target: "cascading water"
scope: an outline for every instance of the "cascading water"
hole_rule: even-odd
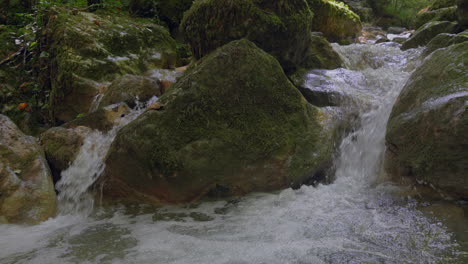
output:
[[[58,197],[59,214],[79,214],[87,216],[91,213],[94,207],[94,199],[92,194],[88,189],[93,185],[97,178],[101,175],[105,168],[104,159],[119,129],[135,119],[143,112],[147,105],[154,103],[158,99],[154,97],[145,104],[141,103],[137,100],[135,109],[117,120],[117,124],[108,132],[104,133],[97,130],[92,131],[84,140],[84,143],[75,159],[68,169],[62,172],[60,181],[56,183],[56,188],[59,192]]]
[[[104,209],[84,219],[67,213],[79,211],[88,204],[86,191],[93,180],[103,169],[102,156],[113,137],[112,131],[105,140],[98,134],[91,134],[78,157],[69,170],[63,174],[60,201],[63,214],[40,225],[30,227],[0,226],[0,263],[218,263],[222,264],[259,263],[399,263],[465,263],[458,246],[443,224],[425,215],[416,209],[416,203],[400,195],[401,189],[386,182],[380,175],[386,123],[394,101],[417,61],[418,50],[403,52],[397,47],[385,44],[367,45],[334,46],[345,58],[348,69],[311,71],[307,83],[311,89],[333,90],[356,99],[355,104],[362,106],[360,127],[343,140],[337,160],[336,180],[333,184],[314,187],[304,186],[298,190],[287,189],[275,194],[254,194],[234,200],[202,203],[185,207],[166,207],[156,209],[145,205],[140,206]],[[84,178],[71,177],[82,173]],[[84,157],[91,152],[93,156]]]

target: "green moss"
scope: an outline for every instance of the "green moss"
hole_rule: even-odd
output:
[[[359,34],[362,28],[360,18],[357,14],[350,10],[348,6],[343,3],[330,0],[307,0],[310,7],[315,15],[312,24],[312,30],[322,32],[327,39],[331,41],[338,42],[349,39],[354,40]]]
[[[217,48],[234,40],[247,38],[278,59],[286,71],[291,71],[304,62],[303,53],[307,50],[310,43],[310,22],[313,16],[305,0],[283,1],[250,0],[224,0],[220,1],[214,0],[195,1],[191,8],[187,11],[181,24],[181,30],[192,48],[192,52],[196,58],[200,58]]]
[[[175,202],[188,201],[198,197],[208,195],[213,188],[223,189],[224,195],[243,194],[252,191],[271,190],[291,185],[297,185],[305,181],[327,157],[322,153],[318,135],[321,134],[321,125],[316,121],[317,109],[308,104],[283,73],[277,61],[247,40],[239,40],[224,46],[202,59],[198,66],[191,68],[176,84],[168,94],[163,95],[160,100],[165,106],[164,110],[148,112],[121,130],[112,147],[107,162],[108,174],[116,182],[123,182],[142,193],[154,196],[164,201]]]
[[[442,33],[456,33],[458,30],[457,24],[453,22],[445,21],[432,21],[434,22],[429,22],[425,24],[416,31],[411,38],[404,43],[400,49],[405,50],[412,48],[416,48],[420,46],[424,46],[430,42],[433,38]]]
[[[42,63],[49,66],[47,70],[41,71],[42,84],[50,86],[50,94],[51,118],[63,121],[69,121],[81,113],[88,112],[90,105],[100,86],[126,73],[140,74],[151,68],[166,68],[175,67],[178,62],[175,42],[164,28],[155,24],[151,20],[145,19],[134,20],[127,16],[103,11],[96,13],[77,12],[73,13],[63,10],[50,9],[44,16],[44,25],[41,46],[48,55],[42,59]]]
[[[415,179],[429,183],[448,192],[454,197],[463,198],[468,197],[468,193],[464,187],[468,184],[467,170],[468,142],[466,136],[468,132],[468,117],[465,105],[468,97],[468,76],[465,68],[459,68],[468,58],[468,42],[463,42],[434,52],[413,74],[401,93],[393,109],[389,120],[386,139],[391,151],[387,155],[387,170],[392,172],[398,176],[409,176]],[[400,171],[407,171],[404,175]]]

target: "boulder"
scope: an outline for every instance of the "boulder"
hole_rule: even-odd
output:
[[[415,27],[418,28],[427,23],[433,21],[457,21],[457,18],[456,13],[457,7],[455,6],[450,6],[452,7],[448,7],[434,10],[423,10],[418,13],[416,19],[415,23]]]
[[[99,180],[103,185],[104,199],[133,199],[165,203],[182,203],[204,198],[222,197],[245,194],[256,191],[270,191],[291,186],[298,187],[302,183],[322,179],[323,172],[331,159],[333,148],[333,134],[326,125],[328,114],[307,103],[300,93],[290,82],[275,59],[246,39],[231,42],[202,59],[197,66],[189,68],[170,91],[159,99],[164,108],[147,112],[120,130],[107,155],[105,176]]]
[[[340,67],[343,65],[343,61],[339,54],[333,49],[331,45],[324,37],[314,34],[312,34],[311,39],[311,45],[309,49],[307,54],[303,54],[306,58],[305,62],[303,66],[308,69],[335,69]]]
[[[195,2],[185,14],[181,26],[181,30],[191,47],[193,54],[198,60],[212,51],[234,40],[245,38],[253,42],[265,51],[273,55],[281,64],[286,72],[292,72],[306,63],[304,56],[310,48],[311,44],[310,34],[311,30],[311,22],[313,17],[306,0],[280,0],[276,1],[262,0],[201,0]]]
[[[66,122],[74,119],[77,115],[87,113],[98,91],[118,77],[124,74],[141,74],[152,68],[170,68],[176,66],[177,62],[176,43],[164,28],[148,20],[142,19],[136,20],[123,15],[99,13],[92,13],[51,9],[44,17],[42,35],[40,46],[44,48],[41,54],[41,63],[48,66],[48,70],[41,70],[40,75],[41,83],[50,84],[50,110],[52,118],[60,122]]]
[[[387,128],[386,141],[387,149],[385,161],[385,170],[396,179],[412,180],[416,182],[428,184],[450,196],[462,199],[468,198],[468,139],[468,109],[466,105],[468,98],[468,68],[463,66],[468,59],[468,41],[442,49],[437,50],[429,57],[423,63],[412,75],[402,91],[392,111]]]
[[[89,114],[84,115],[62,125],[63,127],[68,128],[76,128],[82,126],[101,131],[102,132],[107,132],[110,130],[120,122],[121,118],[130,113],[131,109],[124,103],[119,103],[117,104],[109,105],[101,108]]]
[[[343,2],[349,6],[349,8],[359,16],[362,22],[369,22],[373,21],[374,17],[373,11],[369,4],[368,4],[366,0],[340,0],[338,1]]]
[[[122,102],[126,103],[128,106],[133,107],[136,105],[135,101],[140,101],[144,102],[148,100],[154,96],[160,96],[163,92],[163,86],[160,81],[156,78],[144,76],[132,75],[127,74],[115,80],[105,91],[99,103],[99,107],[105,106]]]
[[[457,33],[458,27],[456,23],[447,21],[433,21],[425,24],[421,27],[402,45],[401,49],[406,50],[412,48],[416,48],[421,46],[425,46],[427,44],[435,37],[439,34],[444,33]]]
[[[54,216],[56,208],[56,199],[52,177],[43,152],[35,138],[23,134],[10,119],[3,115],[0,115],[0,217],[10,223],[20,223],[35,224]]]
[[[332,0],[307,0],[308,3],[314,14],[312,22],[312,30],[322,32],[329,41],[350,43],[354,42],[361,32],[362,28],[361,22],[359,16],[349,9],[348,6],[343,3]]]
[[[422,54],[423,56],[427,56],[437,49],[443,48],[456,44],[468,41],[468,33],[451,34],[445,33],[443,33],[438,35],[429,42],[424,50]]]
[[[63,127],[54,127],[41,134],[40,139],[41,144],[45,152],[46,157],[51,169],[54,181],[57,182],[60,178],[61,171],[67,169],[75,159],[83,144],[85,137],[92,131],[89,127],[80,126],[73,129],[67,129]]]

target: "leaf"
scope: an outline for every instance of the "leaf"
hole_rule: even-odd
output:
[[[49,53],[45,51],[42,51],[39,57],[42,58],[48,58],[49,57]]]

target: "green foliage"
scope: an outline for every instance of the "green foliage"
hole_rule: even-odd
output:
[[[396,25],[408,26],[412,26],[417,13],[422,9],[430,6],[433,2],[433,0],[368,0],[369,4],[377,15],[384,18],[385,22]]]

